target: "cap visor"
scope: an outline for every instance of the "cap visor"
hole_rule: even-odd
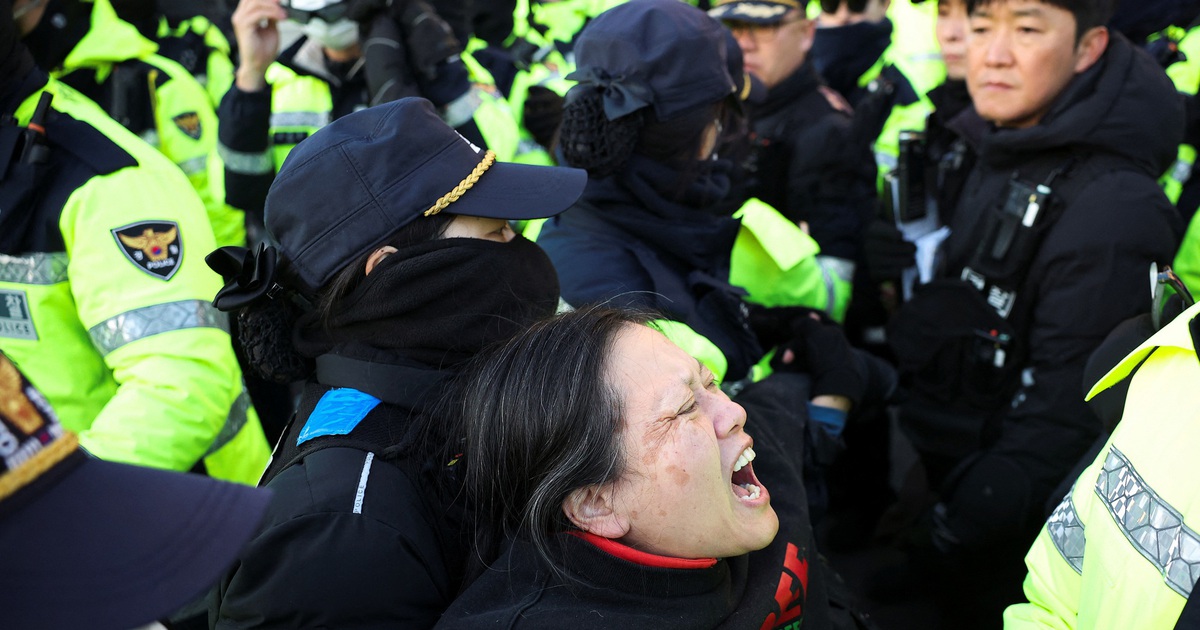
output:
[[[270,491],[217,481],[197,475],[177,473],[88,459],[0,522],[0,547],[5,555],[0,590],[10,605],[5,608],[4,626],[16,628],[60,628],[127,629],[143,625],[173,613],[216,583],[257,529],[267,506]]]
[[[502,162],[496,162],[482,175],[473,187],[445,209],[448,213],[512,220],[521,220],[545,218],[556,215],[572,206],[582,193],[587,181],[587,172],[581,169],[565,167],[552,167]]]
[[[707,11],[709,15],[718,20],[726,20],[757,24],[773,24],[779,22],[791,8],[785,5],[768,2],[734,2],[715,7]]]

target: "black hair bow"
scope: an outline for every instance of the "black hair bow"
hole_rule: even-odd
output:
[[[645,82],[630,78],[623,74],[613,76],[605,68],[593,67],[579,68],[565,78],[577,81],[579,85],[588,86],[602,91],[604,111],[608,120],[615,120],[649,106],[653,103],[654,95],[650,88]]]
[[[220,311],[229,312],[251,305],[264,297],[273,298],[282,290],[282,286],[276,282],[278,263],[278,249],[261,242],[255,250],[234,246],[225,246],[214,251],[205,258],[206,264],[223,278],[225,285],[215,296],[213,303]]]

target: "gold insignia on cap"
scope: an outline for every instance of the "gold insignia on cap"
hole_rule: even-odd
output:
[[[422,214],[427,217],[435,215],[445,209],[452,203],[457,200],[478,181],[482,174],[487,171],[495,161],[496,155],[492,150],[487,150],[481,162],[473,169],[471,173],[456,186],[450,192],[438,199],[436,203]]]

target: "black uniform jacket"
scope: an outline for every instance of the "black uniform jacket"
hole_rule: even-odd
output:
[[[1016,291],[1016,303],[1010,316],[1017,348],[1021,356],[1019,387],[1011,401],[1002,401],[982,442],[990,454],[1010,460],[1030,477],[1035,496],[1049,491],[1098,435],[1101,425],[1080,396],[1085,361],[1108,333],[1122,321],[1147,311],[1151,303],[1148,270],[1151,262],[1170,262],[1183,232],[1179,217],[1155,181],[1173,161],[1183,128],[1183,103],[1170,82],[1151,58],[1118,35],[1114,35],[1105,54],[1092,68],[1075,77],[1038,125],[1024,129],[992,129],[982,137],[977,164],[967,179],[960,202],[948,222],[953,232],[946,242],[944,278],[959,279],[985,236],[985,217],[1002,207],[1010,181],[1015,177],[1033,184],[1046,182],[1051,172],[1065,168],[1049,187],[1064,193],[1058,220],[1044,225],[1045,232]],[[1098,171],[1088,164],[1099,159],[1108,163]]]
[[[857,259],[862,229],[874,210],[876,170],[871,145],[873,138],[854,139],[850,107],[841,96],[823,84],[812,64],[806,63],[770,91],[764,103],[754,108],[751,122],[756,140],[751,166],[754,171],[748,192],[771,205],[792,220],[808,222],[811,234],[826,255],[853,260]]]
[[[266,484],[275,494],[261,533],[251,540],[240,559],[220,584],[216,628],[431,628],[459,589],[467,546],[460,537],[461,513],[437,492],[447,468],[423,447],[423,411],[439,397],[445,374],[420,368],[392,366],[398,385],[390,401],[378,402],[347,435],[316,436],[301,449],[293,447],[319,401],[334,388],[316,383],[307,384],[296,419],[275,456]]]

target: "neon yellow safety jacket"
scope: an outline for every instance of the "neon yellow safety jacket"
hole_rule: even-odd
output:
[[[93,97],[118,120],[137,127],[130,129],[160,151],[183,171],[203,201],[219,245],[244,244],[245,236],[242,216],[224,205],[220,199],[213,197],[209,183],[210,157],[217,147],[217,117],[208,93],[182,66],[156,53],[157,45],[141,35],[133,25],[119,19],[108,0],[94,0],[89,31],[71,51],[60,68],[53,71],[52,76]],[[149,103],[130,103],[135,112],[150,112],[145,117],[112,111],[113,104],[100,97],[107,85],[112,85],[117,73],[133,74],[137,82],[149,85]]]
[[[1171,630],[1200,574],[1200,503],[1194,481],[1200,442],[1200,410],[1195,394],[1200,375],[1195,338],[1188,329],[1200,314],[1200,305],[1192,306],[1126,357],[1091,389],[1088,399],[1133,374],[1125,404],[1123,418],[1094,462],[1087,467],[1050,518],[1025,558],[1029,571],[1023,588],[1030,602],[1010,607],[1003,616],[1006,630],[1037,628],[1105,630]]]
[[[78,433],[83,447],[100,458],[174,470],[192,470],[201,462],[210,476],[254,485],[270,456],[259,421],[246,393],[228,332],[228,320],[209,303],[221,282],[204,264],[204,257],[216,244],[201,204],[178,169],[72,88],[51,80],[42,89],[53,94],[53,114],[45,124],[52,151],[69,152],[90,169],[88,177],[68,178],[79,169],[53,173],[43,197],[30,209],[40,233],[53,236],[35,249],[0,256],[0,344],[56,408],[65,427]],[[19,125],[28,124],[42,90],[35,90],[14,112]]]
[[[1173,27],[1161,36],[1177,39],[1177,46],[1186,58],[1171,65],[1165,69],[1177,90],[1184,94],[1195,95],[1200,87],[1200,28],[1194,28],[1185,32],[1181,29]],[[1188,144],[1181,144],[1176,162],[1172,166],[1159,180],[1172,204],[1178,203],[1184,184],[1190,179],[1196,158],[1196,148]]]
[[[1173,268],[1190,291],[1195,295],[1200,295],[1200,211],[1193,216],[1183,239],[1181,246],[1174,262]]]
[[[231,47],[226,37],[216,25],[203,16],[194,16],[172,26],[165,17],[160,17],[156,37],[160,53],[184,65],[180,60],[168,54],[168,48],[174,48],[177,42],[183,54],[195,54],[203,57],[195,62],[198,70],[191,72],[208,94],[214,110],[235,79],[235,67],[231,59]]]
[[[771,206],[757,199],[750,199],[733,215],[742,221],[731,255],[730,283],[745,288],[749,293],[745,301],[768,307],[803,306],[827,312],[836,322],[843,321],[852,290],[853,264],[838,258],[820,255],[820,247],[807,233]]]

